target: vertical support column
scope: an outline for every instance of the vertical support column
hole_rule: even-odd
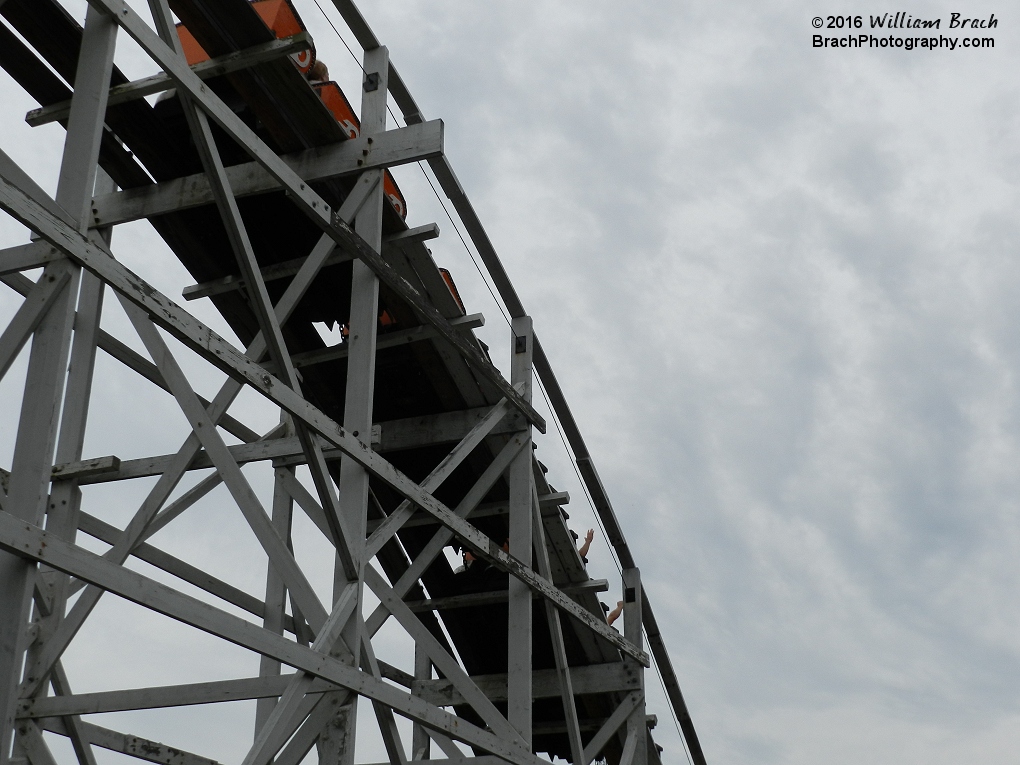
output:
[[[287,478],[293,476],[294,467],[276,467],[275,474],[274,498],[272,513],[272,523],[278,534],[290,545],[293,508],[293,499],[286,488]],[[282,578],[269,563],[267,573],[264,628],[281,636],[284,632],[284,622],[287,590]],[[277,703],[277,697],[258,699],[256,707],[255,732],[256,739]],[[260,677],[278,676],[281,671],[281,664],[279,660],[263,655],[260,660]],[[289,421],[286,436],[293,436]]]
[[[532,718],[533,696],[532,681],[533,617],[531,592],[527,586],[512,575],[509,579],[508,607],[508,721],[521,735],[530,748],[532,741]],[[529,425],[526,443],[509,467],[509,496],[510,553],[529,569],[533,564],[533,527],[532,502],[533,486],[531,433]],[[533,336],[530,316],[512,320],[512,351],[511,382],[530,403],[532,396],[532,378]]]
[[[86,271],[82,271],[70,356],[70,361],[57,442],[55,462],[60,463],[76,462],[81,459],[91,396],[105,285],[98,277]],[[33,664],[44,652],[47,637],[52,636],[64,617],[69,576],[45,566],[40,566],[38,572],[38,589],[42,594],[43,602],[37,602],[36,613],[41,627],[37,641],[28,649],[25,674],[29,676],[41,674],[46,670]],[[82,495],[76,477],[52,482],[46,521],[47,531],[62,539],[73,542],[77,533]],[[81,765],[95,765],[95,758],[88,740],[83,734],[79,716],[64,718],[71,743]],[[72,691],[59,661],[50,675],[56,694],[69,695]],[[105,172],[98,170],[95,185],[96,194],[116,191],[116,185]],[[90,232],[90,238],[103,240],[109,246],[113,229],[106,229]],[[35,695],[45,696],[49,689],[46,683],[38,685]]]
[[[343,427],[366,444],[370,443],[374,398],[376,349],[378,319],[379,283],[373,272],[359,260],[353,264],[347,379]],[[364,566],[363,553],[366,534],[369,475],[362,467],[345,456],[341,461],[339,507],[351,536],[352,551],[360,572]],[[388,50],[381,46],[365,52],[361,126],[361,135],[369,136],[385,131],[388,60]],[[357,695],[352,695],[320,737],[317,745],[321,765],[351,765],[354,761],[357,708]],[[355,232],[377,252],[381,252],[383,197],[382,170],[375,170],[381,177],[355,218]],[[354,615],[342,631],[344,641],[353,653],[355,663],[361,654],[361,627],[363,620]],[[349,581],[338,562],[335,575],[334,598],[341,593]],[[362,600],[363,582],[359,573],[358,611]]]
[[[56,454],[56,463],[76,462],[82,458],[84,437],[92,386],[98,335],[103,301],[104,283],[91,273],[85,272],[82,276],[66,392],[60,426],[60,433]],[[54,482],[47,522],[47,530],[69,541],[73,541],[76,535],[81,493],[76,478]],[[62,614],[63,598],[61,592],[53,592],[53,612]],[[65,581],[68,577],[65,573],[58,576]]]
[[[75,462],[81,459],[90,402],[105,285],[99,278],[88,272],[82,272],[69,366],[55,459],[57,463]],[[53,481],[46,522],[46,530],[68,541],[75,541],[82,495],[76,478]],[[51,633],[64,614],[68,576],[43,566],[40,570],[50,602],[52,625],[46,632]],[[106,173],[99,169],[95,185],[96,194],[116,191],[116,186]],[[112,238],[112,229],[106,228],[100,231],[90,232],[90,238],[101,238],[108,247]]]
[[[40,279],[52,280],[69,271],[72,277],[40,322],[33,338],[15,448],[7,505],[8,511],[36,525],[41,525],[46,508],[59,408],[62,396],[81,269],[65,259],[48,264]],[[116,37],[116,22],[90,6],[83,37],[56,198],[57,203],[67,211],[82,231],[86,230],[88,206],[92,197]],[[6,765],[10,758],[18,682],[26,646],[26,630],[37,567],[9,554],[0,554],[0,643],[0,765]]]
[[[424,727],[415,721],[412,730],[412,760],[430,760],[430,738]],[[414,684],[427,682],[431,679],[432,671],[432,664],[427,654],[420,645],[415,644]],[[413,686],[412,693],[419,693],[418,689]]]
[[[629,663],[641,681],[637,692],[641,694],[641,699],[627,720],[625,754],[632,751],[631,759],[627,760],[627,765],[647,765],[647,733],[645,706],[644,667],[634,659],[625,656],[625,662]],[[639,568],[631,567],[623,570],[624,620],[624,636],[638,647],[643,649],[642,619],[642,606],[643,596]],[[625,756],[620,762],[624,765]]]
[[[75,279],[61,291],[33,336],[24,396],[21,409],[6,509],[12,514],[34,525],[42,525],[46,508],[60,398],[62,393],[73,318],[71,294],[79,282]],[[0,613],[5,616],[0,622],[0,711],[3,728],[0,732],[0,762],[6,765],[10,754],[19,677],[26,648],[26,633],[37,570],[36,565],[6,553],[0,553]],[[67,262],[61,262],[57,267],[68,268]],[[48,278],[49,267],[41,278]]]
[[[69,213],[83,233],[87,231],[87,224],[90,219],[90,205],[96,181],[97,164],[112,70],[117,28],[116,20],[90,6],[87,13],[78,63],[55,201]]]
[[[374,397],[376,346],[378,322],[379,283],[373,272],[359,260],[354,260],[353,269],[348,344],[348,368],[343,427],[366,444],[370,443]],[[362,110],[362,136],[384,132],[386,121],[386,74],[388,67],[388,53],[384,46],[365,53],[365,77]],[[368,473],[350,458],[341,459],[341,486],[340,507],[353,538],[352,544],[364,543],[368,494]],[[354,230],[375,252],[381,252],[382,230],[383,186],[381,177],[356,217]],[[351,645],[352,652],[358,653],[356,646]],[[382,175],[381,170],[370,171]]]

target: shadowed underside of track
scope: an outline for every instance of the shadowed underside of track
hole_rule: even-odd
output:
[[[344,142],[346,135],[303,76],[287,58],[280,58],[209,81],[209,85],[279,154]],[[476,376],[463,359],[440,341],[428,340],[378,350],[373,421],[384,422],[495,405],[502,397],[495,387]],[[174,96],[152,106],[140,99],[109,107],[100,158],[102,166],[120,188],[138,188],[202,172],[202,164],[191,141],[179,102]],[[52,0],[6,0],[0,14],[31,45],[30,49],[0,24],[0,63],[43,107],[70,98],[82,35],[81,26]],[[489,675],[507,672],[507,606],[501,603],[416,613],[437,640],[447,642],[436,616],[441,619],[469,675]],[[240,274],[217,208],[209,205],[150,218],[150,222],[198,283]],[[261,267],[307,256],[322,234],[281,191],[237,200]],[[211,56],[219,56],[272,40],[273,35],[245,0],[172,0],[171,8]],[[352,266],[349,261],[324,268],[282,331],[293,355],[325,348],[311,323],[349,323]],[[449,320],[465,314],[443,279],[422,239],[406,239],[402,245],[385,248],[385,258]],[[508,578],[494,569],[456,574],[441,554],[420,579],[432,600],[476,592],[506,591]],[[301,367],[304,396],[336,422],[342,422],[347,366],[344,358]],[[589,581],[560,507],[551,504],[543,512],[554,582],[561,586]],[[379,552],[379,563],[394,582],[440,527],[425,518],[406,527]],[[455,507],[510,437],[496,434],[488,438],[435,494],[446,506]],[[570,758],[560,699],[537,699],[534,706],[535,750]],[[620,662],[619,651],[566,618],[564,639],[571,667]],[[259,328],[244,289],[211,296],[210,300],[244,344],[250,343]],[[447,455],[449,444],[381,452],[412,480],[421,481]],[[423,324],[410,306],[383,285],[379,304],[395,321],[381,328],[379,338]],[[614,694],[593,694],[577,699],[585,741],[620,700]],[[544,609],[534,601],[534,669],[555,666]],[[371,487],[378,503],[369,505],[369,523],[396,509],[401,497],[374,479]],[[311,184],[334,209],[340,206],[354,182],[354,176]],[[509,534],[505,514],[492,514],[474,523],[500,544]],[[215,128],[225,165],[247,162],[250,157]],[[383,224],[384,240],[407,230],[400,216],[387,204]],[[501,478],[485,498],[486,504],[508,500],[508,485]],[[575,596],[591,613],[603,614],[593,590]],[[539,496],[553,493],[536,461],[535,477]],[[274,302],[283,294],[286,279],[266,283]],[[619,757],[619,743],[614,740],[605,751],[610,763]],[[427,594],[417,586],[404,599],[420,602]],[[482,721],[466,706],[456,710],[479,725]],[[112,85],[128,81],[115,68]],[[659,762],[654,747],[649,747],[650,762]],[[331,463],[335,479],[339,480],[339,463]]]

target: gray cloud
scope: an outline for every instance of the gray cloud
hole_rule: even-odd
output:
[[[810,17],[826,11],[802,2],[703,4],[520,3],[504,6],[428,1],[362,5],[427,115],[446,119],[448,152],[513,277],[575,408],[644,572],[710,762],[1012,762],[1018,718],[1020,500],[1017,321],[1017,107],[1015,22],[990,3],[972,3],[968,13],[1001,18],[994,51],[823,51],[810,48]],[[507,328],[416,170],[399,172],[415,222],[439,221],[445,234],[433,248],[472,305],[487,314],[486,340],[504,344]],[[97,453],[174,449],[185,431],[168,399],[154,397],[122,405],[124,428],[89,432]],[[49,130],[44,143],[18,121],[30,104],[3,79],[5,148],[52,189],[59,135]],[[140,233],[120,252],[147,279],[185,282],[169,254]],[[589,523],[582,495],[553,435],[540,446],[554,483],[571,491],[577,527]],[[356,81],[353,64],[312,7],[298,4],[333,72]],[[185,516],[166,544],[198,559],[202,516]],[[260,572],[239,567],[240,547],[222,556],[223,573],[258,593]],[[128,380],[108,365],[103,405],[123,403]],[[662,705],[657,733],[675,762],[683,761]],[[172,425],[157,437],[132,435],[154,411]],[[178,649],[198,678],[206,646],[200,642]],[[955,8],[940,2],[905,8],[909,13],[947,17]],[[184,713],[172,722],[138,721],[158,733],[195,720]],[[597,544],[592,569],[611,577],[612,562]],[[243,737],[206,750],[228,760]],[[21,242],[16,226],[0,222],[4,244]],[[235,513],[213,516],[245,538]],[[163,623],[138,625],[140,641],[164,629]],[[227,657],[222,671],[251,669],[241,658]],[[865,18],[884,9],[852,3]],[[18,303],[3,295],[4,319]],[[245,414],[265,417],[253,402]],[[103,650],[99,633],[88,650]]]

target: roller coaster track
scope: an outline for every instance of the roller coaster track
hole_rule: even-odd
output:
[[[67,130],[56,193],[51,196],[0,147],[0,209],[34,233],[28,242],[0,250],[0,281],[25,298],[0,336],[0,378],[27,356],[26,379],[11,464],[0,476],[0,765],[57,765],[65,737],[80,765],[93,765],[110,751],[165,765],[212,765],[211,758],[103,726],[132,711],[252,700],[254,737],[242,765],[298,765],[315,749],[321,764],[354,764],[359,703],[372,711],[387,762],[539,763],[555,756],[578,764],[647,765],[684,756],[660,754],[646,702],[646,671],[654,661],[692,763],[706,762],[633,553],[533,324],[444,152],[443,122],[426,118],[361,13],[349,0],[332,1],[365,53],[358,114],[334,84],[315,81],[312,41],[288,0],[150,0],[146,14],[122,0],[90,0],[83,26],[55,0],[0,0],[0,67],[39,104],[28,124],[59,123]],[[257,677],[73,693],[75,639],[109,593],[258,655]],[[425,243],[440,235],[436,225],[407,228],[405,201],[386,168],[426,161],[460,220],[512,321],[508,381],[474,333],[484,320],[463,305],[451,275],[437,267]],[[118,419],[92,400],[98,349],[171,396],[191,427],[177,451],[131,459],[84,453],[86,426]],[[252,557],[268,562],[264,597],[256,597],[160,547],[158,533],[222,484],[257,541]],[[611,627],[597,596],[609,583],[590,577],[567,522],[568,495],[551,486],[532,439],[548,425],[531,400],[540,382],[622,571],[623,617]],[[209,303],[244,348],[230,342],[116,258],[117,226],[145,219],[194,278],[183,297]],[[336,561],[325,582],[293,542],[295,510],[308,517]],[[145,498],[123,529],[105,519],[101,499],[149,477]],[[160,73],[132,82],[112,63],[117,39],[131,38]],[[254,431],[231,406],[245,390],[279,415],[269,432]],[[104,302],[118,300],[146,354],[100,328]],[[372,640],[386,630],[399,632],[413,649],[399,667],[377,657]],[[197,394],[196,364],[224,372],[227,380],[210,400]],[[343,327],[343,342],[327,346],[314,325]],[[271,498],[260,497],[253,474],[271,474]],[[222,529],[208,527],[209,549],[221,543]],[[387,128],[387,111],[394,108],[405,126]],[[464,566],[455,570],[444,549],[463,555]]]

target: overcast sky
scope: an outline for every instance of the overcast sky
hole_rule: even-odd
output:
[[[366,2],[360,6],[429,118],[445,119],[447,152],[521,295],[574,409],[638,559],[709,763],[1013,763],[1020,729],[1020,400],[1017,185],[1020,172],[1017,19],[1005,5],[966,2],[966,18],[998,17],[993,50],[814,49],[812,18],[837,11],[869,17],[899,11],[942,24],[917,35],[961,36],[947,25],[960,6],[940,2],[825,6],[803,2],[472,2]],[[109,410],[90,430],[86,456],[174,451],[186,433],[169,397],[140,386],[106,359],[97,404]],[[452,269],[470,310],[487,315],[481,336],[496,349],[506,345],[507,326],[417,167],[396,173],[407,199],[411,225],[437,221],[444,234],[432,248],[438,263]],[[143,619],[130,622],[133,636],[186,662],[137,661],[148,682],[179,682],[255,672],[245,655]],[[53,191],[62,130],[53,126],[32,131],[20,121],[33,103],[0,73],[0,145]],[[140,224],[117,234],[114,252],[167,293],[177,296],[189,277]],[[199,562],[211,516],[244,532],[225,495],[212,495],[208,513],[168,527],[165,547]],[[335,78],[356,84],[358,70],[311,0],[294,0]],[[554,431],[539,444],[553,484],[572,492],[571,519],[582,532],[592,516]],[[84,632],[76,672],[87,690],[140,684],[137,674],[98,676],[84,657],[111,652],[108,631]],[[0,384],[0,464],[8,468],[23,364]],[[238,704],[236,736],[205,735],[201,753],[237,761],[251,728]],[[200,713],[136,718],[138,728],[187,747],[182,725]],[[228,578],[258,595],[264,570],[241,570],[244,552],[214,549]],[[686,762],[664,702],[652,703],[668,762]],[[145,488],[110,493],[105,518],[125,524]],[[597,537],[591,570],[618,583],[604,540]],[[117,59],[133,77],[153,70],[123,41]],[[140,348],[111,298],[105,326]],[[247,398],[237,410],[267,430],[274,415]],[[19,227],[0,220],[0,246],[25,241]],[[20,302],[0,292],[0,319],[6,321]],[[208,392],[223,376],[192,366]],[[208,306],[190,305],[217,327]],[[81,18],[83,2],[67,4]]]

